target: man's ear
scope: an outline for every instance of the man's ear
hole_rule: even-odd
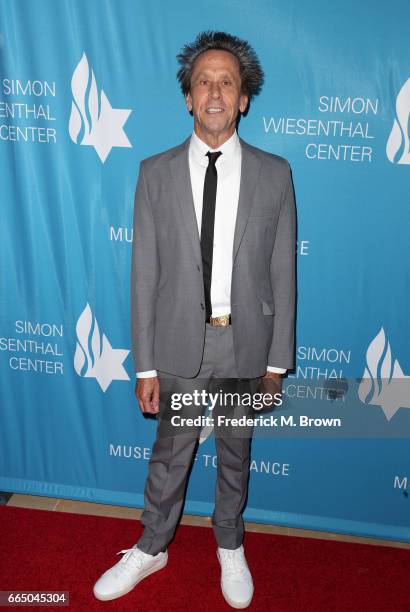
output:
[[[242,94],[240,95],[239,104],[239,109],[241,113],[244,113],[248,105],[249,100],[249,96],[246,94]]]
[[[193,107],[192,102],[192,97],[189,91],[185,96],[186,104],[189,112],[191,112]]]

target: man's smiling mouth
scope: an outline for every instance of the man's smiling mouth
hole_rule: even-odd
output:
[[[208,107],[206,110],[206,112],[211,114],[216,113],[224,112],[224,109],[219,107]]]

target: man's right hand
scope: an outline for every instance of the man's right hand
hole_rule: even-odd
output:
[[[137,379],[135,390],[135,394],[140,406],[142,413],[157,414],[159,411],[159,407],[160,385],[158,376],[153,377]]]

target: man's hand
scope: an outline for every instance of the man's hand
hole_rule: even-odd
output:
[[[276,393],[282,393],[282,383],[283,375],[279,373],[267,371],[261,379],[261,386],[266,389],[265,393],[270,393],[273,395]]]
[[[135,394],[140,406],[142,413],[157,414],[159,411],[159,406],[160,386],[158,376],[154,377],[142,378],[137,380],[135,388]]]
[[[275,405],[275,400],[274,398],[275,394],[282,394],[282,380],[283,376],[279,373],[267,371],[265,375],[260,378],[260,383],[258,391],[264,394],[270,394],[272,397],[272,401],[269,401],[267,397],[264,400],[264,407],[272,409]]]
[[[269,378],[274,379],[282,379],[282,374],[274,372],[268,371],[267,371],[265,375],[262,377],[265,379]]]

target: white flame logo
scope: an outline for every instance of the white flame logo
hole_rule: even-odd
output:
[[[73,99],[69,123],[69,133],[73,142],[77,144],[93,146],[104,164],[113,146],[122,147],[128,147],[132,146],[122,128],[132,110],[128,109],[113,109],[103,89],[99,97],[96,81],[93,70],[90,71],[86,56],[84,52],[81,59],[73,73],[71,84]]]
[[[211,434],[214,428],[213,424],[212,423],[213,414],[212,410],[209,410],[209,406],[208,406],[205,412],[204,416],[209,419],[209,422],[202,427],[198,440],[199,444],[200,444],[204,443]]]
[[[410,408],[410,376],[405,376],[397,359],[392,360],[390,344],[386,339],[383,327],[369,345],[366,355],[366,365],[358,391],[359,399],[364,403],[381,407],[387,419],[389,421],[400,408]]]
[[[386,149],[387,156],[390,162],[400,164],[410,164],[410,152],[409,129],[410,105],[410,77],[402,87],[397,96],[396,103],[396,118],[394,121],[392,129],[387,142]]]
[[[101,337],[97,321],[94,316],[88,303],[77,321],[76,329],[77,337],[76,348],[74,358],[74,368],[79,376],[91,378],[95,377],[104,393],[113,380],[130,380],[127,373],[122,364],[130,352],[129,350],[112,348],[108,339],[105,334]]]

